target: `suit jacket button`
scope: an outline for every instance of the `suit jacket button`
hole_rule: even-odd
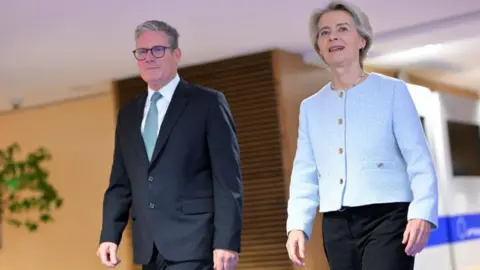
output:
[[[152,203],[150,203],[149,206],[149,208],[153,209],[154,207],[155,209],[155,205]]]

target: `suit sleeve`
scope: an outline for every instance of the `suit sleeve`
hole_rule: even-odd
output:
[[[287,227],[287,234],[293,230],[298,230],[303,231],[309,240],[313,229],[313,222],[315,218],[319,204],[319,196],[317,170],[313,151],[308,132],[307,114],[306,114],[304,102],[302,102],[300,106],[298,134],[297,141],[297,147],[292,169],[290,186],[289,191]]]
[[[224,95],[218,92],[209,109],[207,123],[207,139],[213,175],[214,201],[214,212],[215,210],[214,225],[215,229],[213,249],[222,249],[240,252],[242,223],[243,201],[243,191],[240,164],[240,154],[235,124],[232,117],[228,103]]]
[[[398,145],[406,164],[407,170],[410,180],[411,189],[413,194],[413,200],[410,205],[408,215],[408,220],[415,219],[422,219],[430,222],[435,230],[438,225],[438,196],[437,177],[432,156],[427,141],[418,113],[405,83],[401,82],[396,84],[394,92],[393,109],[393,128],[395,137]]]
[[[123,232],[128,222],[129,215],[129,211],[131,204],[131,186],[125,168],[119,138],[121,135],[121,117],[119,113],[115,134],[114,152],[109,184],[104,194],[103,209],[103,216],[102,229],[100,239],[100,243],[105,242],[112,242],[118,244],[120,243]]]

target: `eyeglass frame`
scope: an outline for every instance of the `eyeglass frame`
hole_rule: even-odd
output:
[[[157,45],[150,48],[138,48],[132,51],[132,52],[134,56],[138,61],[143,61],[147,58],[149,51],[151,55],[156,58],[163,58],[167,49],[175,49],[169,46]],[[136,56],[136,52],[139,50],[145,50],[145,58],[141,59],[140,59]],[[158,48],[162,48],[163,53],[162,54],[162,55],[157,57],[157,56],[154,55],[153,50],[153,49]]]

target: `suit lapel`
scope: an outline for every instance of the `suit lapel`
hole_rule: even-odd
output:
[[[171,101],[169,105],[161,126],[159,134],[157,138],[156,145],[152,157],[150,164],[153,164],[158,157],[166,143],[170,134],[172,129],[177,121],[183,110],[188,101],[189,88],[188,83],[181,79],[175,91]]]
[[[133,115],[132,128],[132,132],[133,136],[132,143],[141,164],[148,165],[149,162],[142,134],[141,133],[141,126],[144,114],[144,110],[146,101],[148,94],[146,93],[139,96],[139,97],[135,105],[135,111]]]

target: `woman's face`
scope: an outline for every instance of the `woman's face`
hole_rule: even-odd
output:
[[[360,61],[359,50],[365,47],[366,42],[358,33],[355,27],[352,16],[347,12],[338,10],[340,11],[331,11],[322,15],[318,23],[318,36],[317,45],[321,56],[328,66],[335,66],[348,64]]]

